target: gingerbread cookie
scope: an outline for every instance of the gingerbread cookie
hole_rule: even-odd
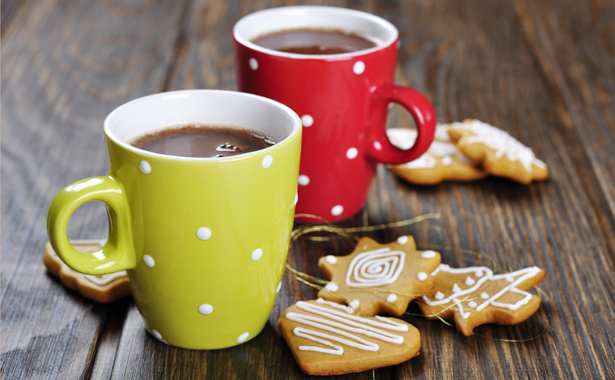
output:
[[[486,171],[491,174],[508,178],[527,185],[533,180],[545,180],[548,176],[548,168],[544,162],[536,158],[532,150],[518,141],[506,132],[488,124],[475,119],[468,119],[461,123],[457,122],[451,124],[448,133],[452,140],[457,143],[457,148],[467,157],[475,161],[480,162]]]
[[[427,152],[414,161],[399,165],[390,166],[391,171],[401,178],[413,184],[426,185],[438,184],[444,181],[472,181],[484,178],[487,174],[478,163],[467,158],[461,153],[451,141],[447,133],[448,125],[437,124],[435,138]],[[402,149],[409,149],[415,142],[418,131],[410,129],[388,129],[387,134],[392,144]]]
[[[340,303],[346,303],[354,310],[358,310],[360,316],[374,316],[382,312],[393,315],[399,316],[403,314],[412,300],[425,294],[431,293],[434,286],[434,278],[429,274],[440,265],[440,254],[433,251],[416,251],[416,246],[414,240],[411,236],[402,236],[396,241],[386,245],[382,245],[369,238],[362,238],[358,243],[353,252],[347,256],[328,256],[320,258],[319,267],[324,277],[331,281],[318,294],[320,298]]]
[[[97,302],[108,303],[120,298],[131,294],[130,283],[126,271],[103,275],[86,275],[75,271],[67,266],[56,254],[51,247],[50,243],[46,243],[44,253],[44,263],[48,271],[60,279],[65,286],[71,289],[79,291],[82,295]],[[73,246],[79,251],[84,252],[95,252],[100,250],[104,243],[93,240],[83,240],[81,241],[72,241]]]
[[[290,348],[296,361],[303,372],[312,375],[334,375],[358,372],[398,364],[418,355],[420,347],[420,333],[415,327],[399,319],[378,317],[361,317],[349,307],[319,299],[315,301],[300,301],[288,308],[278,320],[278,326],[283,337]]]
[[[474,327],[487,323],[510,325],[525,321],[538,310],[541,301],[539,297],[526,292],[542,281],[545,275],[544,271],[537,267],[532,267],[505,274],[494,275],[491,269],[484,267],[472,267],[456,269],[442,263],[432,274],[436,280],[436,286],[432,295],[425,295],[418,302],[421,309],[428,319],[441,319],[454,321],[458,331],[467,336],[472,335]]]

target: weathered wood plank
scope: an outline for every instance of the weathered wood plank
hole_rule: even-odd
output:
[[[594,208],[601,223],[603,238],[609,242],[607,248],[612,258],[615,257],[615,155],[615,4],[610,1],[570,2],[554,1],[534,2],[521,0],[515,2],[515,9],[532,52],[554,94],[553,105],[565,131],[573,131],[578,137],[577,144],[582,145],[588,157],[590,166],[583,169],[582,177]]]
[[[107,328],[103,328],[109,306],[95,304],[64,288],[60,282],[45,274],[42,258],[44,244],[47,240],[45,223],[47,208],[53,196],[64,186],[78,179],[107,173],[105,148],[102,142],[102,123],[106,114],[125,101],[161,90],[171,60],[180,12],[174,1],[155,3],[132,2],[46,1],[33,0],[28,2],[11,28],[10,35],[2,44],[3,69],[2,74],[2,253],[2,378],[86,378],[92,369],[98,344],[98,336],[113,327],[113,320]],[[69,238],[97,238],[106,235],[106,215],[103,207],[87,205],[76,213],[70,224]],[[115,318],[122,306],[112,304],[109,318]],[[107,347],[104,333],[100,348]]]

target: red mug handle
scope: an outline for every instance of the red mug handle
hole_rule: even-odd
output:
[[[405,150],[395,147],[389,140],[386,134],[386,113],[379,116],[384,118],[385,122],[376,122],[372,123],[371,137],[368,141],[366,156],[372,160],[387,164],[402,164],[416,159],[426,152],[434,138],[436,123],[436,116],[432,105],[421,93],[413,89],[389,84],[383,84],[374,88],[371,95],[378,109],[388,111],[386,104],[393,102],[398,103],[408,110],[415,120],[418,135],[414,145],[409,149]]]

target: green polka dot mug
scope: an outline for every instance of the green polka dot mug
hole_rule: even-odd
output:
[[[135,302],[149,332],[160,341],[179,347],[194,349],[217,349],[237,345],[253,338],[264,328],[280,288],[288,250],[296,202],[301,140],[301,121],[289,107],[265,98],[237,92],[206,90],[188,90],[156,94],[137,99],[118,107],[104,121],[104,131],[110,166],[109,175],[81,180],[62,189],[50,205],[47,222],[48,234],[52,247],[68,266],[84,274],[98,275],[127,270]],[[135,148],[130,143],[140,137],[169,127],[194,123],[235,128],[247,128],[272,136],[278,143],[262,150],[221,158],[199,158],[162,155]],[[99,252],[87,253],[76,251],[68,241],[66,229],[70,216],[81,204],[98,199],[107,205],[109,220],[109,239]]]

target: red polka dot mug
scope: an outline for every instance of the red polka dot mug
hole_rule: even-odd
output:
[[[393,85],[398,45],[398,30],[389,22],[371,14],[342,8],[315,6],[294,6],[264,10],[250,14],[237,22],[234,27],[235,57],[238,90],[267,97],[289,106],[301,117],[303,128],[297,214],[311,214],[330,221],[345,219],[359,212],[364,204],[378,163],[397,164],[408,162],[420,157],[430,146],[435,132],[436,118],[432,104],[422,95],[414,89]],[[376,43],[375,47],[348,53],[325,55],[309,55],[284,52],[265,48],[254,43],[256,38],[276,32],[309,28],[316,29],[350,31],[362,36],[367,36]],[[407,150],[401,150],[391,144],[386,135],[386,121],[390,102],[399,103],[410,112],[416,123],[418,135],[414,146]],[[316,222],[316,219],[302,217],[299,221]]]

